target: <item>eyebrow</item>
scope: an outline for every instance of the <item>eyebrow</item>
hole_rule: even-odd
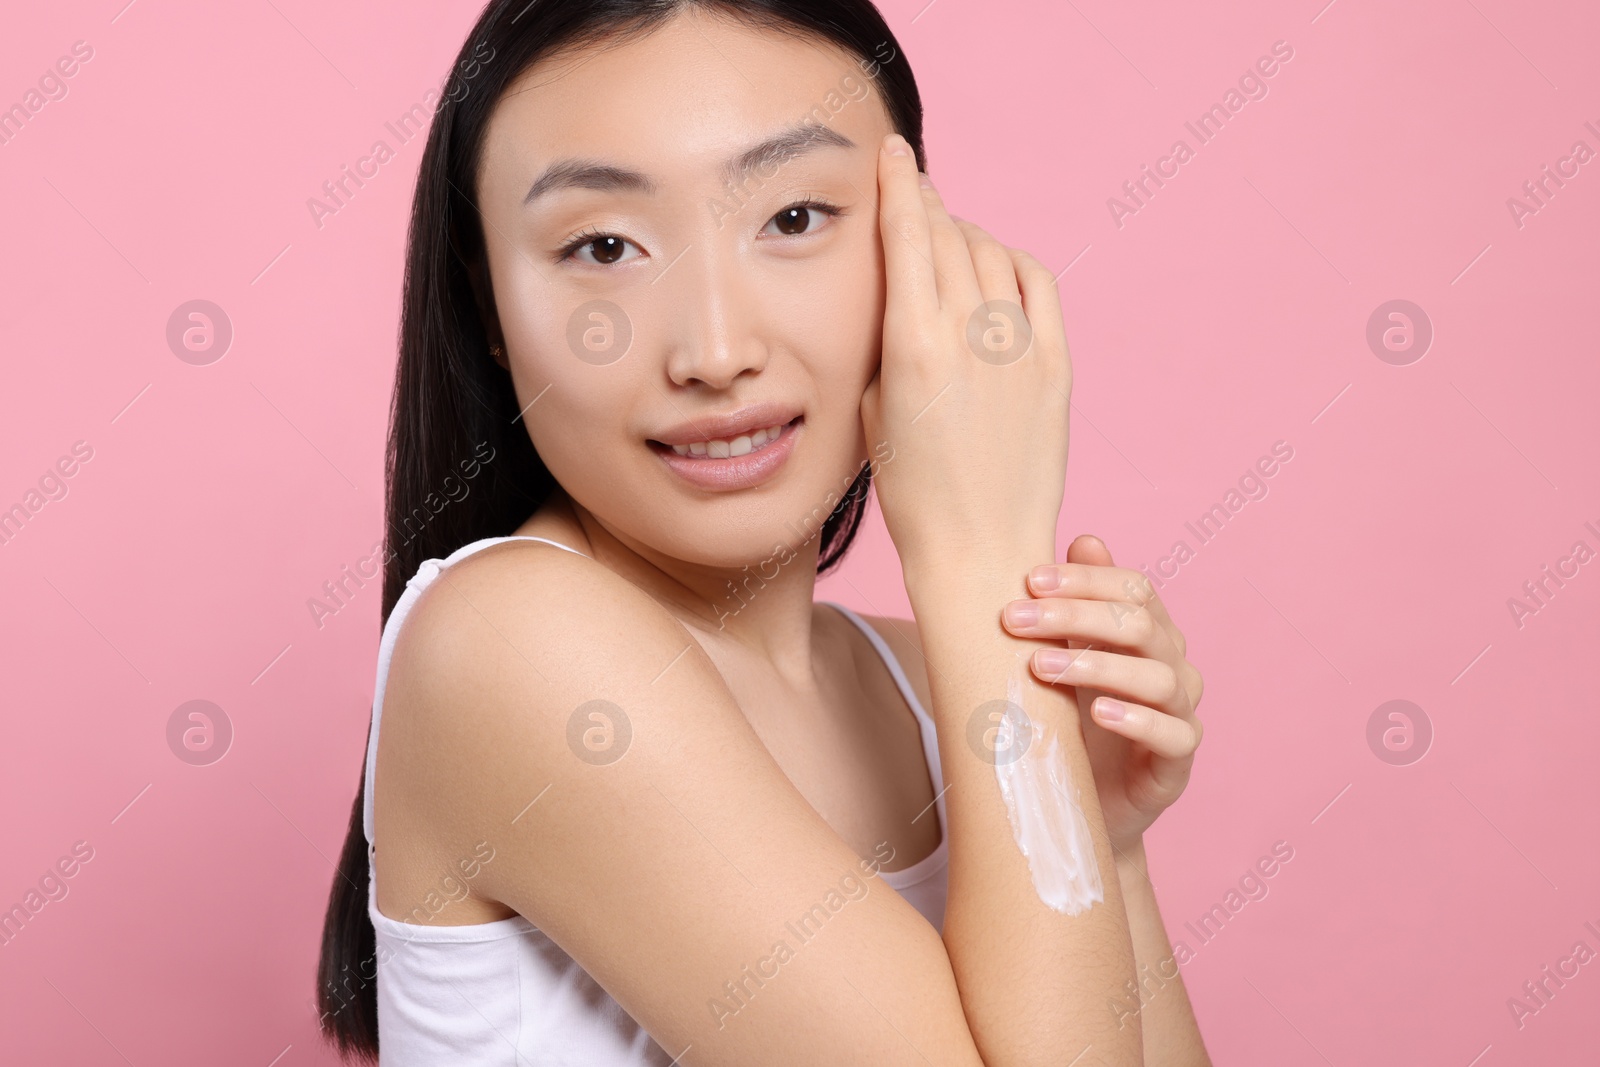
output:
[[[611,192],[638,192],[653,195],[658,189],[648,176],[641,172],[591,159],[569,158],[552,163],[532,184],[522,203],[526,206],[542,195],[566,188],[580,188]],[[855,142],[840,132],[817,123],[799,121],[739,153],[724,163],[722,173],[726,182],[736,183],[752,170],[772,162],[781,163],[820,147],[855,148]]]

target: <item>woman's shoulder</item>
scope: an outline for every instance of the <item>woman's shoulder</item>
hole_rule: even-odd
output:
[[[443,678],[460,675],[477,676],[508,658],[523,659],[571,639],[586,617],[629,618],[629,627],[598,628],[584,636],[587,641],[620,644],[636,631],[668,629],[677,622],[659,603],[635,586],[586,554],[540,541],[517,538],[490,545],[441,568],[413,604],[395,641],[393,670],[430,673]]]

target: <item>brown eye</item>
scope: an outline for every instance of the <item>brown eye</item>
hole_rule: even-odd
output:
[[[610,235],[593,240],[586,245],[593,253],[595,260],[603,264],[610,264],[618,261],[621,257],[626,243],[621,239]]]
[[[626,249],[632,243],[625,239],[608,234],[586,233],[575,238],[565,246],[558,257],[561,262],[572,258],[587,264],[605,266],[624,261]]]
[[[806,232],[811,220],[811,212],[809,208],[804,206],[796,206],[780,211],[773,219],[778,225],[779,231],[787,235],[798,235]]]
[[[806,200],[786,207],[770,219],[768,227],[776,226],[779,236],[801,236],[818,231],[825,219],[843,214],[843,210],[817,200]]]

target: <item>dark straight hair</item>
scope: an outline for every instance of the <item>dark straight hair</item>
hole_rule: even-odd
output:
[[[418,565],[479,539],[512,533],[543,503],[555,485],[523,426],[510,375],[488,352],[493,307],[482,226],[474,199],[486,125],[502,92],[527,67],[555,52],[646,35],[684,8],[702,10],[801,39],[822,39],[853,55],[885,106],[893,128],[906,138],[924,172],[921,100],[910,68],[888,26],[870,0],[490,0],[459,51],[429,129],[414,194],[406,254],[399,349],[386,454],[386,512],[382,616],[384,624]],[[318,975],[319,1030],[344,1058],[377,1061],[378,1048],[375,932],[368,913],[369,871],[363,817],[365,764],[326,913]],[[864,515],[871,465],[864,467],[820,530],[819,575],[842,560]]]

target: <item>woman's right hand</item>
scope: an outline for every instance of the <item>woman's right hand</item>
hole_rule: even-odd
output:
[[[1052,555],[1066,472],[1071,365],[1056,287],[1050,271],[1028,253],[1004,246],[975,224],[950,218],[936,190],[921,187],[916,161],[903,137],[892,133],[879,148],[879,215],[887,285],[881,363],[862,399],[861,413],[869,451],[888,441],[893,456],[878,467],[874,479],[887,527],[904,564],[944,565],[981,552],[1036,561],[1041,550]]]

